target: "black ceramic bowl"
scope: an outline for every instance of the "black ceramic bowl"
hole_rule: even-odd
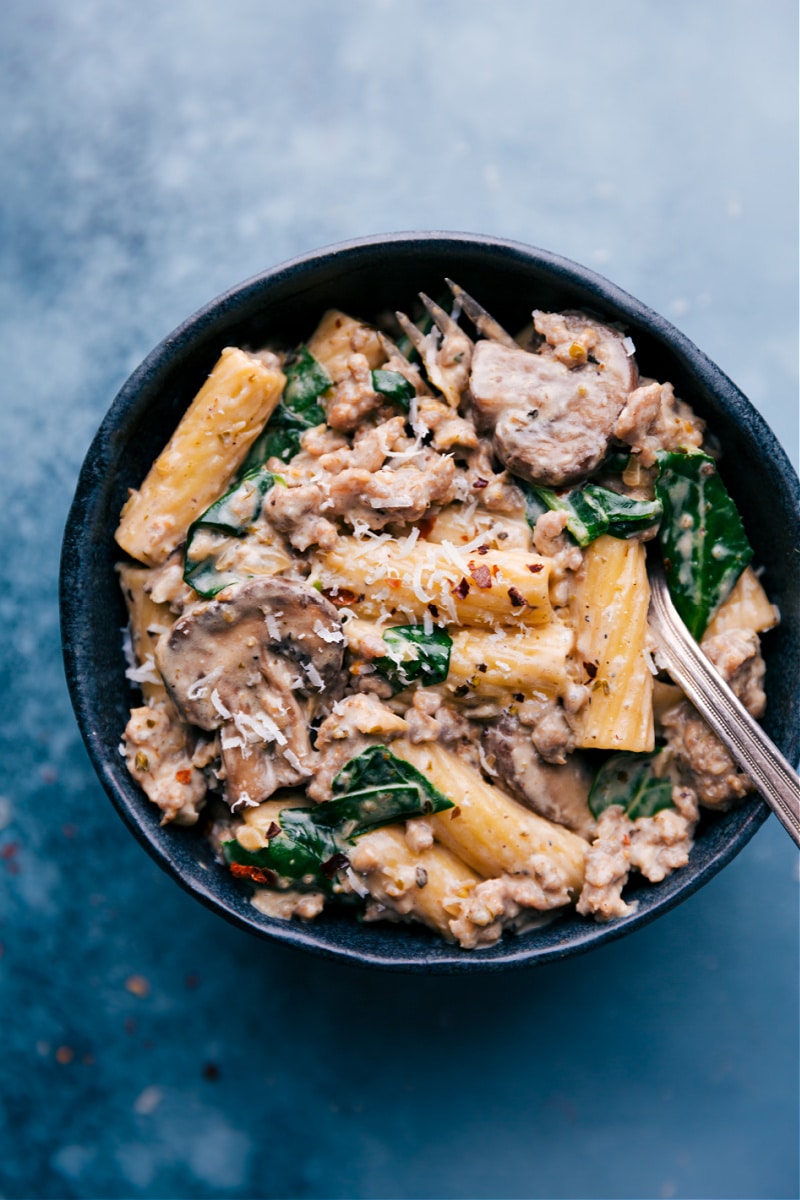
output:
[[[791,762],[797,761],[800,733],[800,484],[785,454],[768,426],[732,382],[667,321],[595,273],[554,255],[522,245],[476,236],[429,233],[376,237],[324,249],[269,270],[219,297],[167,337],[136,370],[117,396],[86,456],[66,528],[61,569],[61,614],[67,678],[79,725],[98,775],[124,820],[160,865],[198,899],[234,923],[257,934],[340,959],[409,970],[474,971],[547,961],[591,948],[641,926],[697,890],[745,845],[769,812],[759,798],[702,825],[689,865],[657,886],[643,885],[636,893],[640,905],[634,916],[603,926],[568,914],[540,930],[507,938],[493,948],[469,953],[440,942],[421,927],[365,925],[331,911],[310,925],[267,919],[249,904],[247,891],[215,864],[208,844],[197,831],[158,826],[158,813],[127,774],[118,749],[130,706],[138,700],[126,678],[120,631],[126,619],[114,566],[120,556],[112,537],[128,487],[138,485],[225,345],[258,346],[273,337],[290,346],[308,334],[325,308],[335,306],[367,318],[385,309],[409,309],[420,290],[439,295],[444,276],[456,279],[508,328],[522,327],[533,309],[583,308],[624,324],[635,341],[641,373],[672,382],[718,435],[723,451],[723,475],[742,512],[772,599],[780,605],[783,623],[765,639],[768,698],[766,729]]]

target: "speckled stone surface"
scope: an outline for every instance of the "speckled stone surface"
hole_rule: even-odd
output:
[[[572,5],[505,2],[491,18],[486,4],[361,1],[282,4],[36,2],[7,4],[0,14],[0,311],[3,589],[0,664],[4,689],[0,831],[2,1039],[0,1193],[6,1197],[795,1197],[798,1193],[798,857],[773,818],[704,891],[644,930],[590,955],[532,971],[458,978],[391,975],[346,967],[259,942],[204,910],[154,865],[118,820],[91,769],[69,707],[60,661],[56,593],[59,540],[80,463],[106,408],[131,369],[179,321],[224,288],[284,258],[335,240],[392,229],[463,228],[528,241],[589,264],[674,321],[751,396],[797,463],[796,14],[792,3]]]

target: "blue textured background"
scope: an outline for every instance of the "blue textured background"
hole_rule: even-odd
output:
[[[798,1193],[798,858],[774,819],[703,893],[640,933],[591,955],[548,968],[474,980],[391,976],[332,965],[259,943],[207,913],[160,873],[122,827],[93,776],[72,719],[59,662],[56,580],[60,534],[81,459],[108,404],[131,368],[181,319],[227,286],[292,254],[347,237],[395,229],[444,228],[494,233],[539,245],[592,265],[674,321],[751,396],[797,462],[797,15],[792,1],[643,4],[631,0],[482,3],[472,0],[297,0],[293,3],[7,0],[0,13],[0,445],[0,517],[6,586],[0,592],[3,716],[0,815],[2,1042],[0,1193],[5,1197],[796,1197]]]

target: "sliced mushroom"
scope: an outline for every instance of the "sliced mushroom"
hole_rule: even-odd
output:
[[[592,471],[604,458],[614,433],[615,423],[638,379],[630,343],[619,332],[580,313],[548,314],[534,313],[535,330],[546,340],[535,354],[490,340],[479,341],[473,352],[469,387],[482,428],[494,431],[494,453],[511,471],[539,485],[556,487],[572,482]]]
[[[564,765],[547,764],[539,755],[531,742],[530,731],[521,726],[514,718],[507,716],[484,730],[482,742],[485,753],[497,774],[498,781],[514,796],[537,813],[574,831],[587,839],[591,839],[595,823],[587,802],[592,775],[579,755],[572,755]]]
[[[223,765],[226,773],[226,796],[231,806],[262,802],[278,788],[303,782],[312,774],[315,757],[310,745],[308,727],[314,702],[338,677],[343,661],[344,638],[335,608],[312,587],[282,579],[264,576],[223,592],[214,600],[193,606],[160,640],[155,652],[156,663],[171,697],[187,721],[206,730],[220,729]]]

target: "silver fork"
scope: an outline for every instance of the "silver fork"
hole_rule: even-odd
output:
[[[648,555],[647,567],[651,590],[649,625],[659,649],[659,656],[673,679],[681,688],[702,717],[722,741],[740,767],[750,778],[797,845],[800,846],[800,779],[784,757],[744,707],[692,638],[672,603],[661,563],[655,556]]]

